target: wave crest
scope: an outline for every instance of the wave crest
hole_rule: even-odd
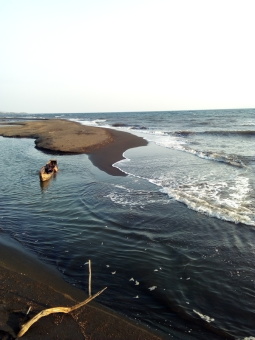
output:
[[[237,155],[226,155],[226,154],[209,151],[201,151],[192,149],[188,147],[184,147],[184,151],[191,153],[201,158],[219,162],[222,162],[232,166],[238,167],[242,168],[247,166],[246,165]]]

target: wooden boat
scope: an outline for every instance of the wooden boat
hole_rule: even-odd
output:
[[[48,160],[50,161],[46,163],[46,165],[41,168],[40,171],[39,176],[40,174],[40,180],[42,181],[46,181],[50,179],[58,170],[57,160]]]

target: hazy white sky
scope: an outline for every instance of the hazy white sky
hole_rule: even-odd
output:
[[[254,43],[255,23],[254,16],[255,0],[48,0],[0,0],[0,111],[29,112],[86,112],[168,110],[229,108],[255,108],[255,47]]]

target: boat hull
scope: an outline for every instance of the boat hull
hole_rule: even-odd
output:
[[[54,174],[58,171],[57,162],[55,161],[50,160],[46,165],[41,168],[39,174],[41,182],[42,180],[43,182],[48,180],[53,177]],[[48,171],[46,171],[47,165],[51,165],[52,163],[53,161],[54,166],[52,166],[52,168],[50,172]]]

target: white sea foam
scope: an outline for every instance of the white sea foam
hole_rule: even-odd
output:
[[[104,197],[106,197],[116,204],[126,206],[135,207],[137,206],[141,208],[148,204],[154,203],[159,201],[163,204],[169,204],[170,201],[161,196],[160,198],[157,194],[150,191],[136,190],[137,189],[128,188],[122,185],[115,185],[111,192]]]
[[[168,170],[165,172],[152,172],[150,166],[147,174],[143,166],[143,176],[136,174],[135,177],[142,178],[160,187],[161,192],[166,193],[169,197],[185,204],[191,209],[207,215],[231,222],[245,224],[255,226],[255,207],[251,196],[252,190],[252,186],[249,179],[244,172],[237,175],[236,170],[229,171],[224,174],[212,171],[211,173],[201,173],[193,175],[185,174],[185,169],[180,173],[176,173]],[[150,198],[149,196],[145,200],[136,190],[136,194],[128,191],[128,188],[123,191],[114,192],[109,196],[115,203],[128,205],[132,206],[137,205],[144,205],[148,203]],[[128,173],[134,173],[131,160],[131,168],[127,162],[122,164],[121,169]]]
[[[104,119],[87,120],[74,119],[74,118],[72,119],[68,119],[71,121],[77,122],[81,124],[82,125],[92,126],[96,127],[101,126],[107,121]],[[106,124],[105,123],[105,127],[111,127]]]
[[[147,141],[152,142],[154,142],[156,145],[168,148],[185,151],[186,150],[184,146],[185,144],[186,146],[186,141],[181,138],[167,134],[161,131],[156,131],[153,133],[150,131],[144,133],[145,136],[144,137]]]
[[[125,206],[129,205],[130,206],[134,206],[138,205],[138,203],[129,199],[127,199],[127,196],[122,196],[115,192],[114,192],[104,196],[111,199],[111,201],[117,204]]]
[[[224,182],[218,183],[218,187],[212,183],[208,184],[204,187],[194,184],[186,185],[185,188],[180,187],[175,189],[169,187],[165,187],[161,190],[178,201],[186,204],[189,208],[204,214],[224,220],[236,223],[242,223],[255,226],[255,221],[252,219],[254,214],[253,208],[249,205],[250,201],[246,200],[246,196],[249,191],[248,182],[244,178],[236,181],[235,186],[228,188],[228,189],[231,194],[225,198],[221,198],[220,191],[226,185]]]
[[[255,126],[255,125],[254,121],[246,121],[245,124],[241,124],[241,126]]]
[[[151,132],[156,135],[162,136],[166,136],[166,133],[163,131],[159,130],[156,130],[152,132],[151,130]]]
[[[210,323],[214,321],[215,321],[215,319],[203,314],[199,312],[194,309],[193,308],[193,312],[200,316],[203,320],[209,323]]]
[[[255,211],[250,194],[252,190],[249,178],[242,175],[237,176],[230,180],[216,180],[205,175],[201,178],[183,177],[176,179],[174,174],[160,175],[157,179],[149,179],[150,182],[162,188],[161,191],[174,199],[187,205],[189,208],[204,214],[224,220],[236,223],[243,223],[249,225],[255,225]]]
[[[149,177],[136,171],[129,167],[130,159],[126,159],[113,165],[115,167],[128,174],[136,177],[145,179],[154,184],[162,188],[161,191],[174,199],[187,205],[189,208],[207,215],[235,223],[243,223],[249,225],[255,225],[255,211],[253,202],[249,199],[249,193],[251,190],[248,177],[242,176],[236,176],[231,180],[209,178],[204,175],[204,179],[198,178],[186,178],[179,174],[179,178],[176,178],[174,173],[162,173]],[[151,130],[136,130],[131,132],[150,141],[162,147],[176,150],[195,155],[200,158],[225,163],[241,169],[246,167],[242,160],[235,155],[229,155],[222,152],[209,152],[196,150],[188,145],[184,138],[172,135],[161,130]],[[141,193],[124,188],[119,187],[118,190],[113,190],[108,196],[114,203],[126,206],[128,205],[132,207],[137,206],[144,207],[148,202],[153,202],[152,198]],[[87,121],[78,121],[85,125],[110,127],[105,120],[101,119]],[[118,127],[117,130],[129,131],[129,127]]]

